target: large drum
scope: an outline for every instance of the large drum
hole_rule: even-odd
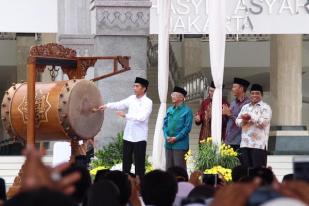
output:
[[[100,130],[103,122],[104,114],[100,111],[94,112],[92,108],[96,108],[102,104],[102,99],[99,90],[93,82],[86,80],[71,80],[67,81],[60,81],[48,83],[36,83],[35,108],[35,112],[36,140],[68,140],[72,138],[75,139],[86,139],[94,137]],[[22,139],[26,140],[28,118],[27,105],[27,84],[24,83],[13,85],[5,94],[1,106],[1,116],[4,127],[10,136],[15,139]]]

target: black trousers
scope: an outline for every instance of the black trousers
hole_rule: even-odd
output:
[[[142,179],[145,173],[145,166],[146,146],[146,141],[134,142],[132,142],[124,140],[123,143],[123,170],[125,173],[129,173],[131,170],[131,166],[134,159],[135,170],[135,174],[138,175]]]
[[[267,151],[262,149],[248,148],[240,148],[240,160],[242,165],[246,167],[254,167],[252,168],[259,167],[266,167],[267,163]]]

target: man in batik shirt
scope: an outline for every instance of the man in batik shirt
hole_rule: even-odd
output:
[[[253,84],[250,91],[250,97],[251,103],[244,105],[236,120],[237,125],[242,128],[240,151],[241,153],[241,157],[240,159],[243,166],[248,167],[265,167],[267,163],[267,146],[269,135],[270,126],[270,122],[272,114],[272,111],[269,105],[262,101],[263,93],[263,89],[261,85],[257,84]]]

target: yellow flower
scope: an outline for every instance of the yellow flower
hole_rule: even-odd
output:
[[[187,161],[191,156],[192,158],[192,152],[193,151],[189,150],[188,151],[185,155],[184,159]]]
[[[238,155],[237,152],[234,151],[233,148],[232,149],[229,145],[223,144],[220,146],[220,152],[221,156],[229,156],[236,157]]]
[[[95,168],[91,170],[90,171],[90,175],[95,176],[98,171],[101,170],[108,169],[108,168],[104,166],[100,166]]]
[[[232,179],[232,170],[230,169],[225,168],[221,166],[214,166],[214,167],[210,169],[206,169],[204,172],[206,174],[218,174],[222,176],[226,181],[231,181]]]
[[[152,164],[150,164],[146,166],[146,173],[150,172],[154,169],[153,168]]]

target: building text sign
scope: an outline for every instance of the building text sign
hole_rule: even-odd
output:
[[[294,33],[309,33],[309,0],[226,0],[226,29],[227,33],[236,34],[251,34]],[[208,33],[209,22],[208,19],[208,0],[172,0],[171,11],[171,21],[170,34],[203,34]],[[152,0],[150,33],[154,34],[158,33],[158,17],[159,9],[158,0]]]

